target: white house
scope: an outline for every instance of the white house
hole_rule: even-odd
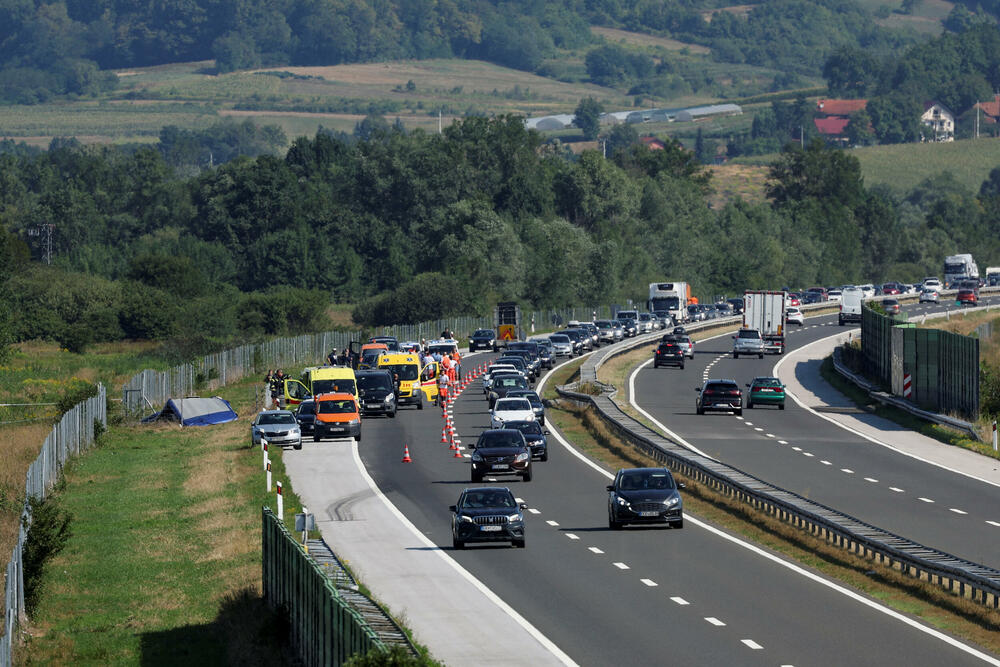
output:
[[[925,102],[921,122],[929,128],[928,136],[924,137],[926,141],[950,142],[954,140],[955,121],[953,112],[943,105],[937,102]]]

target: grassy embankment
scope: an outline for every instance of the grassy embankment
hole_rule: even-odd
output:
[[[995,653],[1000,651],[1000,612],[957,597],[927,583],[915,580],[896,571],[833,547],[826,542],[751,509],[689,479],[678,477],[688,485],[685,491],[685,510],[691,514],[844,584],[892,608],[912,616],[933,627],[952,634]],[[564,403],[549,409],[548,420],[579,448],[610,471],[623,467],[656,465],[640,451],[621,441],[589,412]],[[579,361],[557,371],[544,392],[547,399],[556,400],[555,386],[578,378]],[[648,353],[632,361],[637,362],[646,358]]]

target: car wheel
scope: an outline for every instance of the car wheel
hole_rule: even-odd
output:
[[[748,402],[747,407],[749,409],[753,409],[754,407],[753,403],[752,402]]]
[[[696,414],[701,415],[705,414],[704,413],[704,410],[701,408],[696,406]]]
[[[526,471],[523,475],[522,478],[524,482],[531,482],[532,480],[532,471],[530,465]]]
[[[739,357],[738,353],[734,351],[733,353],[733,357],[734,359],[738,359]]]
[[[360,443],[361,439],[361,435],[360,434],[356,436],[355,435],[354,439],[356,443]]]
[[[677,529],[681,529],[684,527],[684,523],[683,519],[682,519],[672,524],[672,527]]]
[[[682,362],[679,367],[681,369],[679,370],[684,370],[684,365]]]
[[[548,461],[548,453],[546,450],[546,452],[542,454],[539,458],[540,461]]]
[[[521,549],[525,548],[525,539],[521,539],[517,540],[519,539],[512,540],[512,546],[515,548],[521,548]]]
[[[424,407],[423,394],[421,394],[417,403],[417,409],[422,411]]]
[[[785,405],[786,404],[782,403],[778,405],[780,411],[785,409]]]
[[[758,356],[759,359],[763,359],[764,357],[763,353],[760,353]]]
[[[393,412],[388,413],[388,417],[391,418],[395,418],[396,416],[396,410],[391,411]]]
[[[608,525],[610,530],[621,530],[623,524],[621,522],[615,521],[609,513]]]
[[[453,549],[458,550],[463,550],[465,546],[464,542],[453,537]]]
[[[742,416],[743,412],[742,408],[735,410],[735,414],[738,416]]]
[[[313,437],[313,441],[316,442],[320,442],[321,438],[320,435],[316,434],[314,434]]]
[[[299,443],[293,446],[293,449],[297,450],[301,450],[303,446],[301,442],[301,440]]]
[[[471,481],[475,483],[478,483],[483,481],[483,476],[482,474],[478,474],[474,471],[471,476]]]

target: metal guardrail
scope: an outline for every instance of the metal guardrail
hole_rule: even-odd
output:
[[[706,458],[687,449],[628,415],[611,398],[610,392],[595,396],[575,392],[565,387],[556,387],[559,395],[576,403],[591,406],[614,432],[656,460],[667,465],[680,474],[751,506],[853,553],[899,570],[903,573],[935,584],[949,591],[984,605],[1000,609],[1000,571],[917,543],[767,482],[729,465]],[[653,334],[609,347],[592,354],[580,368],[581,382],[596,381],[596,371],[604,361],[651,342],[657,337]],[[726,318],[727,324],[723,320],[687,327],[688,331],[731,326],[740,318]]]
[[[39,454],[26,473],[24,505],[22,511],[18,540],[6,569],[4,600],[4,622],[3,633],[0,637],[0,667],[11,667],[13,643],[17,628],[25,619],[23,566],[22,555],[27,536],[26,526],[30,527],[31,519],[29,498],[45,499],[61,475],[64,464],[72,456],[78,455],[89,448],[95,441],[95,421],[103,427],[107,426],[107,400],[105,386],[98,384],[98,394],[81,402],[65,413],[47,437]]]

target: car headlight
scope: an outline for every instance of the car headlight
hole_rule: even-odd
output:
[[[349,420],[348,425],[355,425],[360,424],[360,419],[356,418]]]
[[[524,462],[530,459],[530,453],[525,452],[518,454],[515,458],[515,462]]]
[[[473,518],[469,516],[463,515],[461,516],[460,517],[460,521],[464,523],[475,523]]]
[[[663,501],[665,506],[670,507],[674,506],[680,502],[680,498],[677,496],[673,496],[668,498]]]
[[[395,400],[395,396],[392,392],[385,397],[384,401],[385,403],[389,403]]]
[[[623,498],[619,496],[616,496],[616,500],[617,502],[620,506],[624,507],[628,505],[627,501]]]
[[[289,432],[293,435],[297,435],[300,434],[300,428],[297,427],[293,429]]]
[[[482,457],[478,452],[474,452],[471,457],[472,462],[482,462]]]
[[[517,521],[522,520],[522,518],[520,514],[514,513],[516,514],[512,514],[507,517],[509,522],[513,522]]]

